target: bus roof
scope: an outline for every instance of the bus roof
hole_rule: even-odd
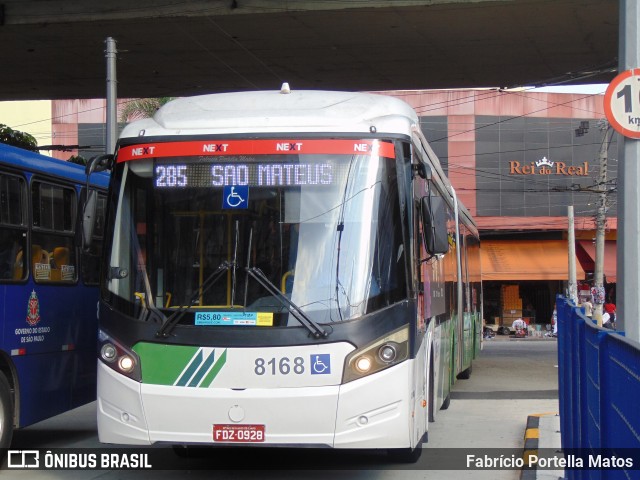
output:
[[[85,167],[76,164],[15,147],[6,144],[0,143],[0,164],[9,165],[13,166],[19,170],[35,173],[39,173],[70,180],[76,183],[86,183]],[[108,186],[109,174],[102,172],[92,174],[91,179],[92,185],[106,188]]]
[[[120,138],[139,137],[142,130],[145,137],[156,136],[257,133],[369,133],[410,135],[412,125],[418,124],[418,117],[412,108],[401,100],[388,96],[363,93],[323,91],[293,91],[289,93],[278,91],[266,91],[223,93],[183,98],[172,101],[159,109],[152,119],[144,119],[127,125]]]

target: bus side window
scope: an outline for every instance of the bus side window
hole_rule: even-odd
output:
[[[56,281],[60,281],[73,280],[74,274],[75,273],[72,265],[70,265],[70,255],[68,247],[55,247],[52,252],[50,261],[51,269],[51,280]]]
[[[32,241],[32,273],[36,282],[48,282],[75,283],[77,279],[76,258],[76,250],[74,244],[74,238],[77,201],[75,189],[40,181],[32,181],[32,216],[33,220]]]
[[[15,261],[13,267],[13,280],[20,280],[24,278],[24,257],[22,249],[17,252]]]
[[[23,280],[26,274],[23,264],[23,253],[26,248],[26,231],[27,195],[26,182],[22,177],[15,175],[0,173],[0,281],[16,281]]]
[[[50,260],[50,254],[45,250],[43,250],[41,246],[33,243],[31,248],[32,254],[32,267],[33,275],[36,280],[49,280],[51,275]]]
[[[0,227],[0,280],[21,280],[23,277],[23,272],[21,268],[22,252],[24,242],[22,233],[18,230],[9,229]],[[18,268],[20,265],[20,271]]]

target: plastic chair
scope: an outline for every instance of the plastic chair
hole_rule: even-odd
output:
[[[24,277],[24,272],[23,251],[19,250],[17,254],[14,262],[13,271],[13,280],[22,280]]]

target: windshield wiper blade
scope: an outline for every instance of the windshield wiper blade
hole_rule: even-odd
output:
[[[206,292],[215,282],[234,265],[226,260],[219,265],[215,271],[211,273],[198,289],[194,293],[190,299],[188,304],[183,304],[167,318],[165,322],[162,326],[156,333],[156,337],[167,338],[172,330],[178,323],[184,314],[192,305],[193,301]]]
[[[288,310],[302,325],[306,327],[315,338],[327,338],[328,334],[324,329],[305,314],[302,309],[285,296],[265,275],[258,267],[246,267],[245,270],[250,275],[272,295],[282,303]]]

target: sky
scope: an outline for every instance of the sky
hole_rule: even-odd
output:
[[[591,94],[604,94],[608,85],[606,84],[591,84],[587,85],[569,85],[555,86],[536,88],[530,91],[537,92],[560,93],[568,93]]]

